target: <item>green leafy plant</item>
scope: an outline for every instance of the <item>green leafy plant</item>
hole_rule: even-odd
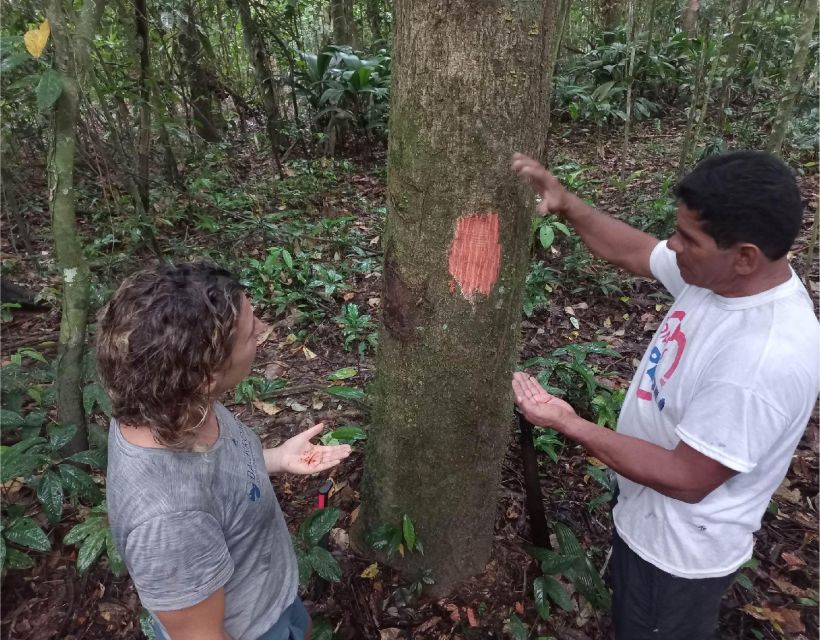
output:
[[[580,545],[575,535],[568,526],[560,522],[556,522],[553,527],[558,543],[559,550],[549,550],[536,547],[527,547],[528,552],[540,562],[543,575],[534,581],[533,592],[536,608],[540,616],[545,619],[549,617],[551,602],[568,611],[572,610],[572,602],[564,586],[553,577],[562,576],[571,582],[579,593],[585,597],[594,608],[609,610],[611,601],[609,592],[587,552]]]
[[[423,555],[423,545],[415,530],[415,526],[408,515],[404,514],[400,524],[394,524],[390,523],[381,525],[367,534],[366,541],[373,549],[385,551],[388,559],[392,558],[397,551],[403,558],[406,552],[418,552]]]
[[[540,367],[535,377],[548,392],[563,397],[579,412],[591,415],[595,412],[595,398],[599,396],[603,399],[597,401],[598,411],[601,412],[602,403],[611,401],[605,398],[605,393],[613,393],[606,387],[599,384],[596,378],[599,369],[587,361],[587,357],[592,354],[616,357],[620,354],[602,342],[569,344],[555,349],[550,355],[531,358],[521,364],[520,368]],[[609,415],[604,412],[605,417],[609,420]],[[611,406],[606,404],[607,409]]]
[[[394,591],[390,596],[390,600],[401,606],[412,606],[422,594],[425,587],[435,584],[431,570],[424,568],[417,569],[417,571],[411,583],[406,586],[401,586]]]
[[[276,390],[284,388],[288,382],[282,378],[270,379],[254,376],[250,376],[237,385],[234,392],[234,399],[236,403],[250,403],[256,400],[264,399],[266,395]]]
[[[523,312],[526,317],[532,317],[536,311],[547,306],[549,302],[549,297],[555,287],[560,281],[560,276],[557,270],[546,266],[543,261],[537,261],[530,265],[526,278],[523,305]]]
[[[337,428],[321,436],[320,440],[323,445],[329,446],[341,444],[353,444],[356,442],[366,440],[368,434],[360,427],[348,425]]]
[[[341,578],[341,568],[338,562],[327,549],[320,544],[324,537],[336,523],[340,514],[339,509],[335,507],[329,507],[314,512],[304,520],[293,537],[293,542],[298,564],[300,586],[306,587],[314,573],[329,582],[338,582]]]
[[[614,475],[606,468],[593,465],[586,465],[586,474],[593,479],[602,487],[604,491],[601,495],[596,497],[589,501],[587,507],[590,512],[602,504],[607,504],[612,500],[616,486],[616,481]]]
[[[562,449],[565,443],[563,439],[554,429],[536,427],[537,431],[537,435],[534,439],[533,443],[536,450],[545,453],[553,462],[558,463],[558,453],[557,449]]]
[[[116,547],[108,520],[106,502],[102,503],[92,508],[84,520],[76,525],[68,532],[63,540],[64,543],[78,546],[77,563],[77,569],[80,574],[84,574],[104,552],[108,562],[108,566],[114,575],[119,576],[125,574],[125,565]]]
[[[370,315],[360,313],[358,305],[354,303],[348,303],[342,306],[341,313],[334,319],[342,331],[345,349],[349,350],[354,344],[360,356],[363,356],[368,347],[376,349],[378,342],[378,336]]]

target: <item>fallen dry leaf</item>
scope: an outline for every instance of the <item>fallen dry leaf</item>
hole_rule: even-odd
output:
[[[806,562],[793,553],[788,551],[784,551],[781,555],[781,557],[788,566],[789,570],[793,570],[802,567],[806,566]]]
[[[365,569],[360,575],[360,577],[373,580],[377,576],[379,572],[378,563],[374,562]]]
[[[305,346],[303,346],[302,349],[304,355],[307,360],[311,360],[316,359],[317,355]]]
[[[253,401],[253,406],[257,409],[263,412],[267,415],[272,416],[278,414],[282,409],[278,407],[274,404],[258,400]]]
[[[477,627],[478,625],[475,614],[473,609],[468,606],[466,610],[469,626],[473,627]]]

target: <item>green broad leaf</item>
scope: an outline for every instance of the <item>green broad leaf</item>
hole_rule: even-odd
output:
[[[738,573],[735,578],[735,582],[745,589],[750,592],[754,592],[754,588],[753,584],[748,576],[743,573]]]
[[[85,386],[83,390],[83,404],[86,415],[90,415],[95,406],[99,407],[109,418],[113,411],[110,399],[102,385],[96,382]]]
[[[345,399],[354,400],[362,400],[366,398],[366,394],[362,390],[351,387],[343,386],[333,386],[325,389],[326,393],[333,396]]]
[[[33,519],[27,517],[23,517],[18,520],[10,527],[4,530],[3,534],[8,541],[33,550],[42,551],[47,551],[51,549],[51,544],[46,535]]]
[[[384,524],[367,533],[366,538],[366,543],[376,550],[384,549],[388,545],[391,538],[396,527],[389,524]]]
[[[64,488],[68,488],[69,492],[73,493],[91,503],[97,503],[103,498],[99,488],[89,474],[75,466],[71,464],[62,464],[57,468],[63,480]]]
[[[104,530],[107,526],[105,518],[92,516],[74,526],[63,539],[63,544],[75,545],[93,533],[99,530]]]
[[[21,441],[12,446],[5,449],[0,453],[0,483],[4,483],[16,477],[29,475],[36,469],[49,461],[45,453],[45,439],[38,437],[32,437]]]
[[[357,441],[365,440],[367,436],[366,432],[359,427],[353,426],[344,426],[336,429],[321,437],[322,443],[326,445],[333,444],[351,444]]]
[[[413,552],[416,541],[416,535],[414,526],[409,516],[405,514],[402,521],[403,538],[409,551]]]
[[[333,636],[333,628],[328,619],[323,616],[312,617],[312,631],[311,640],[332,640]]]
[[[553,227],[557,228],[563,234],[568,237],[571,235],[571,232],[567,225],[558,221],[556,221],[551,223]]]
[[[36,490],[37,497],[40,502],[49,521],[53,525],[58,524],[62,515],[64,494],[62,481],[58,475],[48,468],[42,476]]]
[[[582,557],[585,553],[572,530],[566,525],[560,522],[556,522],[553,528],[559,544],[560,549],[562,554],[571,556]]]
[[[510,617],[509,629],[513,639],[516,640],[528,640],[528,633],[525,626],[514,612]]]
[[[335,371],[328,375],[328,379],[332,381],[339,381],[349,379],[355,377],[359,371],[353,367],[346,367]]]
[[[387,555],[388,559],[392,559],[392,558],[402,545],[403,531],[398,527],[392,527],[390,538],[388,541],[387,550]]]
[[[324,535],[328,533],[338,520],[341,511],[336,507],[329,507],[314,512],[305,520],[299,528],[299,536],[310,546],[317,545]]]
[[[106,541],[107,529],[100,528],[96,530],[84,539],[80,547],[77,557],[77,570],[80,575],[84,574],[98,558],[102,551]]]
[[[107,465],[107,450],[96,448],[75,453],[66,459],[80,464],[85,464],[98,469],[105,469]]]
[[[0,35],[0,57],[5,57],[21,50],[24,48],[24,37],[21,35]]]
[[[539,232],[539,240],[543,248],[547,249],[553,244],[555,237],[554,231],[549,223],[545,223],[541,225]]]
[[[325,549],[318,546],[313,546],[310,550],[307,557],[312,567],[320,577],[331,582],[339,582],[342,574],[340,565],[334,557]]]
[[[34,566],[34,561],[29,555],[13,548],[8,548],[6,555],[6,564],[5,566],[11,569],[28,569]]]
[[[151,615],[147,610],[143,608],[140,613],[139,620],[141,630],[147,640],[156,640],[156,636],[153,617]]]
[[[46,418],[46,414],[43,412],[31,412],[24,417],[23,429],[36,429],[38,433],[33,434],[38,436],[39,430],[45,422]]]
[[[599,574],[588,558],[585,555],[580,558],[565,572],[565,576],[575,585],[577,591],[587,599],[593,607],[597,609],[608,610],[611,606],[611,598],[610,593]]]
[[[50,109],[61,95],[63,89],[62,84],[62,79],[60,73],[53,69],[47,69],[42,75],[36,90],[37,106],[40,111],[44,112]]]
[[[5,429],[10,429],[22,426],[25,421],[23,417],[19,413],[5,409],[0,409],[0,428]]]
[[[106,533],[105,547],[109,568],[115,576],[120,577],[125,574],[126,568],[123,560],[115,544],[110,527]]]
[[[546,594],[551,600],[565,611],[571,612],[574,608],[571,598],[563,585],[554,578],[550,576],[544,576],[542,581],[543,589]]]
[[[796,600],[800,605],[812,607],[817,607],[818,602],[811,598],[801,597]]]
[[[58,452],[67,444],[68,444],[75,435],[77,431],[76,425],[68,424],[64,425],[50,425],[48,429],[48,436],[50,444],[54,452]]]
[[[286,265],[289,269],[293,270],[293,259],[289,251],[285,249],[283,249],[281,254]]]
[[[29,53],[25,52],[23,53],[16,53],[4,58],[0,64],[0,73],[8,73],[27,61],[34,59]]]
[[[550,616],[550,606],[544,586],[544,576],[536,578],[533,582],[533,594],[535,607],[538,614],[543,620],[548,620]]]
[[[313,572],[312,566],[305,552],[295,546],[295,552],[299,577],[299,583],[302,588],[306,588],[308,586],[310,578]]]

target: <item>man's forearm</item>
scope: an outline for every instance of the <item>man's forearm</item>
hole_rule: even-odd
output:
[[[576,231],[593,254],[634,274],[648,277],[652,276],[648,266],[648,257],[658,240],[652,236],[606,214],[592,207],[573,194],[567,192],[565,209],[560,212]]]
[[[680,461],[673,450],[666,449],[641,439],[618,433],[573,415],[564,425],[556,428],[566,436],[580,443],[611,469],[632,481],[650,488],[666,496],[687,502],[698,502],[703,496],[703,492],[697,487],[693,487],[691,473]]]

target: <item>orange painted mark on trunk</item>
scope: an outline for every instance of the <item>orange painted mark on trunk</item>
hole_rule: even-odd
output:
[[[472,302],[476,292],[486,295],[490,294],[493,285],[498,277],[500,263],[499,220],[497,213],[491,212],[484,214],[470,214],[462,216],[457,220],[454,239],[449,250],[449,272],[459,284],[462,296]]]

